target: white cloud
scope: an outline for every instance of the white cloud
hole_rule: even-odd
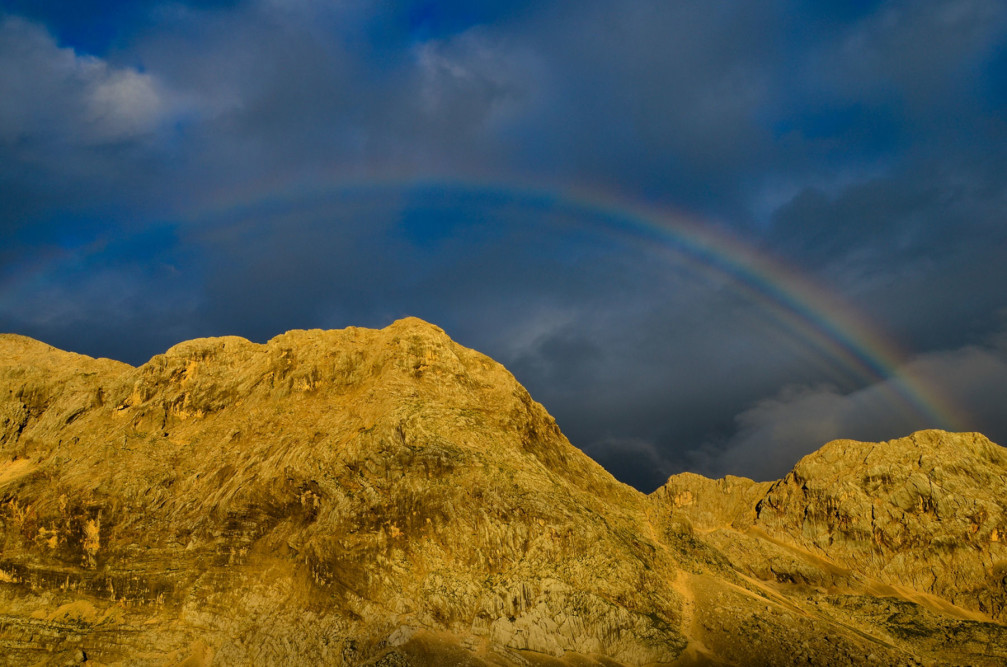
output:
[[[105,65],[103,75],[89,87],[86,102],[88,120],[99,136],[113,138],[136,135],[151,130],[161,120],[165,107],[164,97],[158,90],[152,78],[132,70],[111,70]]]
[[[179,108],[179,104],[151,75],[129,68],[113,66],[104,60],[66,48],[61,48],[44,28],[20,18],[10,17],[0,21],[0,140],[11,143],[41,141],[87,146],[129,140],[153,131]]]

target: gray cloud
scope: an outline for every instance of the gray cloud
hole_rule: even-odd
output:
[[[884,323],[889,330],[916,351],[960,346],[996,328],[996,312],[1007,305],[1007,296],[990,286],[1007,282],[1007,268],[1001,259],[1007,245],[1007,231],[1001,223],[1001,211],[1007,202],[1007,184],[995,164],[1005,164],[992,147],[983,160],[972,163],[949,156],[949,164],[922,169],[894,177],[879,178],[848,186],[833,196],[816,189],[805,190],[776,212],[772,233],[763,241],[780,253],[790,257],[855,303],[875,321]]]

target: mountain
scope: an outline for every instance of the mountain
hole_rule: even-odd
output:
[[[1005,627],[1007,451],[979,435],[926,431],[884,444],[834,441],[801,461],[776,483],[681,474],[649,496],[622,484],[568,442],[547,412],[496,361],[456,344],[434,325],[409,317],[382,330],[292,331],[259,345],[237,337],[189,340],[137,367],[69,353],[21,336],[0,335],[0,652],[8,664],[255,665],[400,665],[1004,664],[1007,660]]]

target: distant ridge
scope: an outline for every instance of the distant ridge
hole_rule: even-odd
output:
[[[435,325],[410,317],[381,330],[291,331],[260,345],[235,336],[182,342],[138,367],[64,352],[22,336],[0,335],[0,652],[10,664],[288,664],[375,665],[996,664],[1007,663],[1007,631],[1002,624],[1007,588],[1007,451],[979,435],[926,431],[881,444],[836,440],[803,459],[777,483],[678,474],[649,497],[621,483],[567,441],[551,417],[500,364],[454,342]]]

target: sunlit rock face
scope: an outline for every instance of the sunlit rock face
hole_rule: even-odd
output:
[[[757,506],[759,526],[860,573],[883,582],[932,593],[958,605],[1002,620],[1004,613],[1007,546],[1001,538],[1007,529],[1007,451],[979,434],[952,434],[927,430],[902,439],[880,444],[838,440],[801,460],[784,479],[774,484]]]
[[[977,435],[926,432],[888,443],[831,442],[775,484],[678,474],[650,497],[618,482],[566,440],[553,420],[499,363],[454,343],[434,326],[410,317],[381,330],[291,331],[260,346],[239,338],[201,339],[180,344],[138,368],[63,352],[27,338],[0,335],[0,651],[7,664],[179,664],[484,665],[807,664],[1001,663],[1007,659],[1007,635],[1000,624],[1004,595],[1004,450]]]

